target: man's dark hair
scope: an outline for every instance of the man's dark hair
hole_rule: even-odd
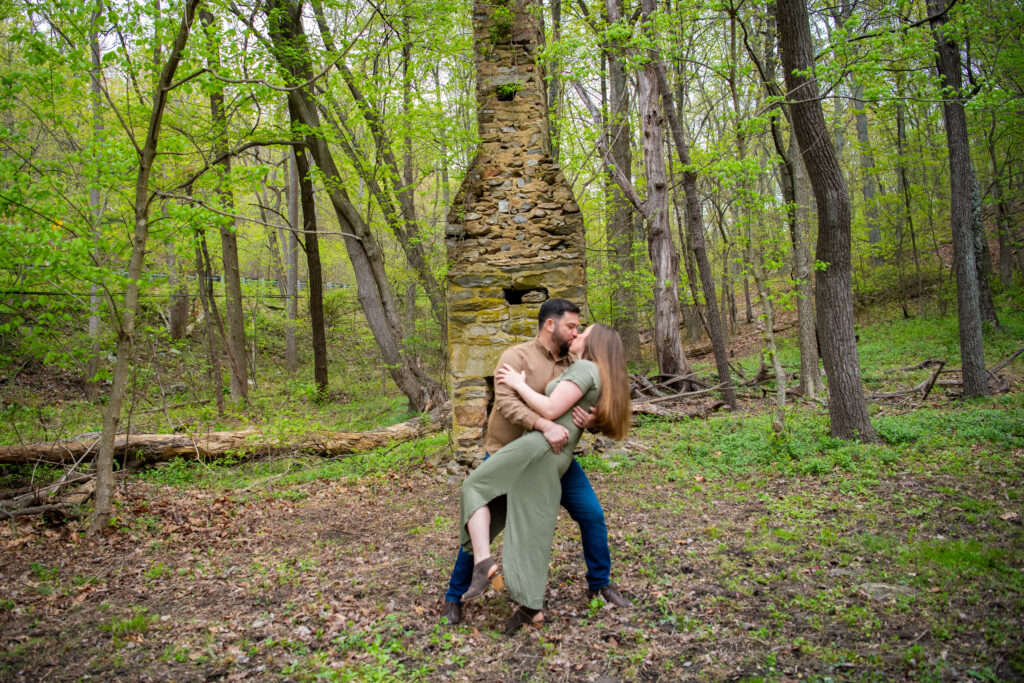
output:
[[[542,328],[547,319],[560,319],[564,314],[569,313],[579,314],[580,310],[577,305],[565,299],[556,298],[545,301],[540,308],[538,316],[538,329]]]

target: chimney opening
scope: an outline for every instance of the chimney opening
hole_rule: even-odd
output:
[[[543,303],[548,297],[548,292],[546,288],[532,289],[525,289],[505,288],[503,292],[506,302],[510,305],[533,304]]]

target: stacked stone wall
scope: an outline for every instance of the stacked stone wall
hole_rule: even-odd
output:
[[[542,27],[524,0],[493,1],[474,4],[474,22],[479,134],[481,142],[474,161],[449,212],[446,227],[450,370],[453,409],[453,442],[458,460],[469,463],[482,457],[481,443],[493,394],[493,371],[502,350],[536,335],[538,307],[548,298],[566,298],[585,308],[585,257],[583,217],[559,165],[551,158],[544,76],[536,57],[543,38]],[[494,7],[508,7],[513,18],[508,30],[495,29]]]

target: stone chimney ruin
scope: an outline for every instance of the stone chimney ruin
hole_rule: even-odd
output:
[[[536,55],[543,43],[543,27],[530,0],[475,0],[473,21],[480,147],[447,216],[446,239],[448,260],[447,295],[451,392],[453,408],[452,437],[456,459],[469,465],[483,457],[482,440],[493,398],[493,371],[503,349],[536,336],[538,307],[548,298],[565,298],[585,309],[585,242],[582,215],[559,165],[551,157],[545,79]]]

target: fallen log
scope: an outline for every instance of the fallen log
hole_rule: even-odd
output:
[[[200,434],[119,434],[115,440],[115,457],[137,465],[171,460],[180,457],[212,459],[228,454],[273,454],[281,452],[298,451],[320,455],[339,455],[364,452],[386,445],[418,438],[445,428],[450,420],[451,406],[449,402],[431,412],[394,425],[365,432],[330,432],[294,440],[268,435],[260,429],[251,429]],[[83,439],[18,445],[0,446],[0,464],[20,464],[42,462],[58,464],[69,463],[92,457],[98,449],[98,439]]]

